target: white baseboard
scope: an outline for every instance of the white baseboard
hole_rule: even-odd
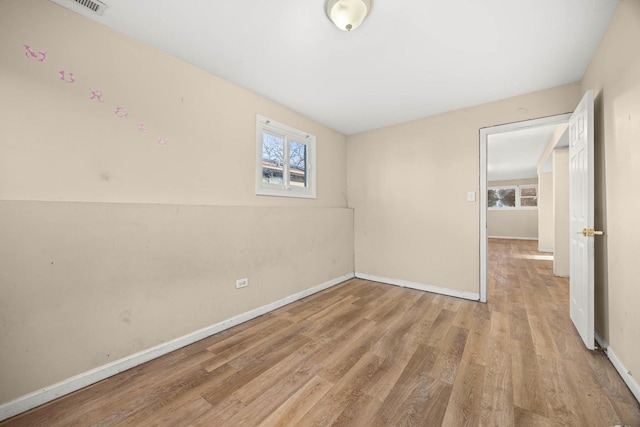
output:
[[[488,236],[489,239],[498,239],[517,240],[538,240],[538,238],[536,237],[526,237],[508,236]]]
[[[640,404],[640,386],[636,380],[632,377],[631,373],[622,363],[618,358],[612,348],[608,347],[606,351],[609,359],[631,391],[635,398]]]
[[[595,339],[600,346],[600,347],[604,349],[609,359],[624,381],[627,385],[638,402],[640,403],[640,386],[636,380],[632,377],[630,372],[618,358],[614,351],[610,347],[606,340],[604,340],[597,330],[594,333]]]
[[[547,253],[554,253],[554,250],[552,249],[538,247],[538,252]]]
[[[476,301],[480,301],[480,297],[479,293],[467,292],[448,288],[444,288],[432,285],[418,283],[399,279],[395,279],[362,273],[356,272],[355,277],[367,280],[379,282],[393,285],[403,287],[424,291],[450,296],[460,298]]]
[[[354,274],[350,273],[253,310],[244,313],[210,326],[115,361],[59,382],[0,405],[0,421],[4,420],[73,392],[154,359],[257,317],[318,292],[329,288],[352,278]]]
[[[608,343],[602,337],[598,332],[598,331],[594,329],[594,336],[596,341],[601,348],[605,350],[608,348]]]

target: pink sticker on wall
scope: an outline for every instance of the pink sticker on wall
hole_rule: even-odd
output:
[[[96,99],[100,102],[104,102],[102,98],[103,94],[102,95],[101,91],[95,90],[91,90],[91,95],[89,99],[92,100]]]
[[[36,54],[31,48],[30,46],[25,44],[26,45],[23,45],[25,49],[25,55],[26,57],[32,59],[30,58],[36,59],[40,62],[45,62],[46,60],[46,56],[47,52],[40,51]]]
[[[60,79],[66,82],[67,83],[74,83],[75,81],[74,74],[70,72],[68,74],[64,71],[60,71],[59,73]]]
[[[37,53],[32,49],[30,45],[23,44],[25,57],[28,59],[34,59],[40,62],[46,62],[47,51],[38,51]],[[59,79],[69,84],[76,82],[76,79],[74,73],[64,70],[58,72]],[[94,100],[104,104],[103,93],[99,90],[91,89],[89,100]],[[128,113],[126,109],[122,107],[115,107],[114,114],[120,118],[128,118]],[[168,139],[164,137],[157,137],[157,144],[164,147],[168,145]],[[137,128],[139,132],[145,132],[149,131],[144,122],[140,122]]]

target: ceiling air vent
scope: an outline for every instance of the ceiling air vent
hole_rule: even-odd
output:
[[[108,6],[104,3],[98,0],[50,0],[53,2],[74,11],[88,10],[98,15],[102,16],[104,12]]]

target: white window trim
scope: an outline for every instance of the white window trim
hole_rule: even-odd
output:
[[[257,195],[286,197],[303,198],[316,198],[316,140],[315,136],[310,134],[272,120],[260,115],[256,115],[256,175],[255,190]],[[263,183],[262,178],[263,167],[262,162],[262,135],[265,131],[282,137],[285,141],[285,146],[290,137],[295,137],[298,142],[304,143],[307,147],[307,165],[306,174],[307,186],[303,188],[289,185],[289,166],[288,161],[285,162],[283,173],[284,184],[282,185]]]
[[[492,186],[487,188],[487,190],[508,189],[514,189],[516,192],[516,207],[488,207],[487,209],[492,211],[519,210],[538,210],[538,206],[521,206],[521,189],[532,188],[536,188],[536,197],[540,198],[539,197],[538,190],[538,184],[522,184],[518,185]],[[526,199],[530,197],[525,196]]]

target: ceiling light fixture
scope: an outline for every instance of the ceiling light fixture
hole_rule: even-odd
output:
[[[369,13],[371,8],[371,0],[326,0],[326,13],[328,17],[340,30],[347,31],[351,31],[357,28],[364,20]]]

